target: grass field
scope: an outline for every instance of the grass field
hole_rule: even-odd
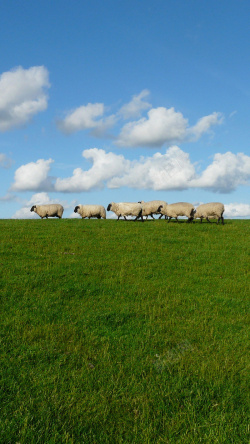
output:
[[[0,443],[102,443],[249,443],[248,353],[247,349],[249,334],[247,319],[249,304],[249,254],[250,220],[226,220],[224,226],[203,222],[203,224],[169,223],[159,220],[140,223],[109,220],[54,219],[40,220],[0,220],[1,309],[0,350],[0,390]]]

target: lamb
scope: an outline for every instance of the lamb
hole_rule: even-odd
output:
[[[194,217],[196,218],[200,218],[200,220],[201,224],[204,217],[209,222],[210,222],[209,218],[217,218],[217,224],[219,224],[220,219],[222,223],[224,226],[224,219],[223,214],[225,210],[225,209],[223,204],[218,202],[210,202],[212,203],[203,204],[197,207],[196,210]]]
[[[164,208],[165,208],[167,204],[165,201],[157,200],[151,200],[153,201],[143,202],[145,201],[138,202],[142,204],[142,216],[146,216],[147,219],[149,215],[154,219],[153,214],[160,214],[162,215],[158,218],[161,219],[163,215],[158,210],[160,205]],[[166,219],[166,216],[165,217]]]
[[[107,206],[107,211],[113,211],[118,217],[118,221],[120,217],[124,217],[125,221],[126,219],[127,221],[126,216],[135,216],[134,222],[135,221],[136,221],[140,216],[143,223],[142,210],[142,205],[139,203],[129,203],[125,202],[119,203],[112,202]]]
[[[170,204],[166,204],[166,205],[165,209],[161,204],[158,209],[158,210],[161,214],[165,215],[169,218],[167,222],[170,222],[171,218],[176,218],[176,219],[178,223],[178,217],[180,216],[184,216],[188,217],[187,223],[192,221],[194,217],[195,209],[193,205],[189,203],[183,202],[177,202],[179,203]]]
[[[63,214],[64,210],[63,206],[59,204],[50,204],[46,205],[33,205],[30,211],[33,212],[33,211],[36,213],[43,219],[44,217],[48,218],[49,217],[56,217],[61,218]]]
[[[74,212],[79,214],[82,218],[83,219],[87,217],[90,219],[91,218],[95,218],[102,219],[100,218],[106,219],[106,211],[104,207],[100,205],[77,205],[74,210]]]

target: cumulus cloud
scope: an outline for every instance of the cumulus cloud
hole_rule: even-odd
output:
[[[225,204],[225,211],[224,216],[228,218],[233,218],[242,217],[249,218],[250,216],[250,204],[236,203]]]
[[[6,168],[6,169],[11,167],[12,163],[11,159],[7,157],[4,153],[0,153],[0,167],[5,168]]]
[[[120,109],[118,114],[122,116],[124,119],[137,118],[141,116],[142,111],[146,110],[150,108],[151,108],[151,104],[142,100],[150,94],[149,90],[145,89],[140,94],[136,95],[133,96],[132,100],[128,103],[122,106],[122,108]]]
[[[184,152],[178,146],[173,146],[166,150],[166,154],[156,153],[151,157],[142,157],[137,161],[132,161],[124,172],[121,177],[113,177],[108,183],[109,188],[118,188],[123,186],[127,186],[132,188],[160,190],[181,189],[187,188],[192,179],[196,177],[195,168],[190,161],[189,154]]]
[[[175,111],[174,108],[167,109],[163,107],[151,109],[148,113],[148,118],[143,118],[136,121],[127,123],[122,129],[120,134],[116,142],[118,146],[154,146],[160,147],[165,143],[184,139],[186,132],[188,122],[181,113]]]
[[[200,188],[209,189],[216,192],[229,193],[236,189],[240,185],[245,185],[249,183],[250,175],[250,157],[242,153],[233,154],[231,151],[224,154],[218,153],[214,155],[213,161],[202,173],[197,179],[192,182],[192,186]]]
[[[192,127],[188,127],[188,120],[180,112],[176,112],[174,108],[158,107],[160,108],[153,108],[148,111],[148,118],[142,118],[137,121],[127,123],[122,129],[116,141],[117,146],[126,146],[130,147],[135,146],[139,146],[160,147],[165,144],[171,144],[175,142],[184,142],[193,138],[198,139],[214,125],[222,123],[222,115],[219,113],[212,113],[214,114],[202,118]]]
[[[103,116],[104,110],[104,104],[98,103],[93,104],[89,102],[86,106],[82,106],[77,108],[69,113],[68,114],[65,119],[57,121],[58,128],[63,132],[67,134],[70,134],[77,131],[89,129],[92,129],[99,125],[103,123],[96,120],[97,117]]]
[[[89,103],[75,109],[68,113],[64,119],[58,120],[57,126],[63,133],[68,134],[83,130],[89,130],[91,135],[95,137],[104,137],[112,139],[117,146],[124,147],[151,147],[158,148],[163,146],[164,144],[169,146],[176,143],[198,140],[203,134],[209,132],[212,126],[221,124],[223,120],[223,115],[217,112],[201,117],[194,126],[189,126],[188,119],[184,117],[182,113],[176,111],[173,107],[169,108],[163,107],[152,108],[151,104],[145,100],[150,93],[148,89],[143,89],[139,94],[132,97],[131,101],[122,106],[116,113],[110,115],[106,115],[108,108],[102,103]],[[120,130],[118,127],[122,120],[130,120]],[[148,108],[147,117],[141,117]],[[109,131],[112,127],[113,133]],[[117,128],[119,133],[117,137]]]
[[[27,69],[20,67],[4,73],[0,76],[0,131],[4,132],[16,127],[26,124],[36,114],[46,109],[48,99],[46,91],[49,86],[48,73],[47,69],[43,66],[37,66]]]
[[[23,165],[16,170],[15,175],[15,181],[10,190],[21,191],[25,191],[32,190],[30,191],[39,190],[45,190],[50,191],[53,187],[52,182],[53,178],[48,176],[50,170],[50,166],[54,161],[51,159],[46,160],[40,159],[35,162],[31,162],[27,164]]]
[[[91,161],[93,165],[89,170],[85,171],[80,168],[76,168],[73,172],[73,176],[68,178],[63,179],[57,178],[55,185],[55,191],[74,192],[87,191],[94,188],[103,188],[107,180],[112,178],[112,177],[121,175],[130,163],[121,155],[117,155],[111,152],[107,153],[103,149],[91,148],[82,152],[83,157]]]
[[[90,168],[85,170],[79,167],[74,170],[72,176],[65,178],[57,178],[49,176],[50,166],[53,161],[52,159],[45,160],[41,159],[36,162],[29,163],[18,168],[15,173],[15,181],[11,189],[17,191],[33,190],[38,191],[53,191],[69,193],[87,191],[94,189],[127,187],[137,189],[166,190],[178,190],[198,188],[220,193],[229,193],[235,190],[239,185],[248,185],[250,178],[250,157],[242,153],[234,154],[230,152],[223,154],[219,153],[215,154],[213,160],[204,171],[199,171],[196,163],[191,162],[189,155],[174,144],[163,153],[158,152],[151,156],[142,156],[138,159],[130,160],[121,155],[101,149],[93,148],[83,151],[82,156],[92,164]]]
[[[75,192],[88,191],[94,188],[102,188],[106,186],[109,188],[119,188],[124,186],[132,188],[160,190],[181,189],[187,188],[194,178],[196,178],[195,168],[190,160],[189,155],[176,146],[167,149],[165,154],[157,153],[150,157],[142,157],[138,160],[128,160],[122,155],[118,155],[111,152],[107,153],[103,150],[95,148],[83,151],[83,157],[90,160],[93,164],[91,168],[85,171],[80,168],[73,170],[73,176],[63,179],[57,178],[55,185],[55,190],[62,192]]]
[[[138,189],[167,190],[180,190],[192,188],[200,188],[222,193],[228,193],[234,190],[240,185],[248,184],[250,177],[250,157],[242,153],[234,154],[230,152],[223,154],[217,153],[212,162],[203,172],[199,173],[196,169],[196,165],[191,162],[189,155],[177,146],[172,146],[162,155],[159,151],[152,156],[142,156],[137,160],[128,160],[122,155],[120,155],[95,148],[83,151],[83,157],[87,159],[92,163],[92,167],[87,170],[76,168],[71,177],[62,179],[58,178],[55,184],[55,190],[63,192],[75,192],[88,191],[94,188],[102,188],[106,186],[109,188],[115,188],[126,187]]]

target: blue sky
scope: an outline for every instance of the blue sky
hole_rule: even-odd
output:
[[[71,217],[75,204],[94,203],[106,206],[112,201],[133,201],[159,199],[169,202],[186,201],[197,205],[202,202],[219,201],[226,205],[226,217],[250,217],[249,181],[250,177],[250,127],[249,122],[250,72],[249,30],[250,4],[248,0],[223,1],[185,0],[94,0],[90,2],[46,0],[16,2],[9,0],[0,4],[0,218],[13,218],[39,217],[29,211],[32,205],[59,201],[65,208],[64,217]]]

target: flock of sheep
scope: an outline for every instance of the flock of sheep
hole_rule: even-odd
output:
[[[168,222],[174,217],[178,223],[178,217],[188,217],[187,222],[192,222],[194,219],[199,218],[201,223],[204,218],[210,223],[210,219],[217,219],[217,225],[220,221],[224,225],[224,219],[223,214],[225,209],[223,204],[218,202],[203,204],[195,208],[192,204],[184,202],[169,204],[163,201],[157,200],[147,202],[129,203],[124,202],[120,203],[111,202],[107,207],[107,211],[113,211],[117,216],[119,221],[120,217],[122,217],[126,220],[126,216],[135,216],[134,222],[140,218],[143,223],[143,217],[151,216],[154,220],[154,214],[160,214],[160,219],[163,215]],[[74,210],[74,212],[79,214],[82,218],[101,218],[106,219],[106,209],[101,205],[77,205]],[[33,205],[30,211],[35,212],[42,218],[55,217],[61,218],[64,210],[63,206],[59,204],[52,204],[48,205]]]

